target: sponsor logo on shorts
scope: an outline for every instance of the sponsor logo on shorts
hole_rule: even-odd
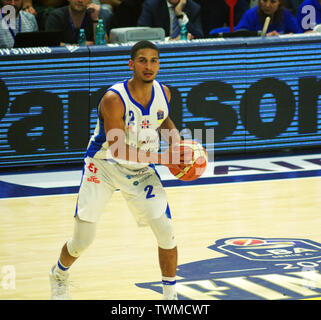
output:
[[[100,181],[97,177],[93,176],[91,176],[86,180],[89,182],[93,182],[98,184],[99,182],[100,184]]]
[[[94,166],[96,165],[94,163],[90,163],[88,166],[88,170],[93,173],[96,174],[98,170],[98,168]]]

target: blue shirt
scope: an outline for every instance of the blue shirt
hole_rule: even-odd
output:
[[[271,32],[275,30],[280,34],[297,33],[301,32],[295,19],[289,10],[283,8],[283,17],[280,23],[273,22],[272,24],[270,23],[268,28],[267,33]],[[261,23],[258,12],[258,8],[259,7],[255,6],[244,13],[244,14],[235,29],[246,29],[252,31],[259,31],[263,29],[264,21]]]
[[[315,25],[320,24],[321,22],[321,6],[318,0],[305,0],[300,6],[297,13],[297,21],[300,31],[303,32],[313,29]]]

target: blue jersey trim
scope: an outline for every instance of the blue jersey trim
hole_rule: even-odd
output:
[[[167,202],[167,207],[165,213],[168,218],[171,219],[171,214],[170,209],[168,204]]]
[[[170,112],[170,105],[165,92],[164,88],[162,84],[156,80],[155,80],[159,85],[163,93],[166,103],[167,103],[168,113]]]
[[[154,171],[156,175],[160,181],[164,188],[164,186],[160,176],[157,171],[154,164],[149,164],[149,168],[150,166]],[[171,219],[171,214],[170,209],[168,203],[167,204],[167,205],[165,213],[168,218]]]
[[[79,190],[81,186],[82,185],[85,171],[85,167],[86,165],[85,160],[83,165],[82,172],[82,173],[80,185]],[[75,218],[78,214],[78,207],[79,195],[78,195],[77,199],[75,212],[74,216]],[[79,193],[79,191],[77,192]]]
[[[93,141],[91,141],[90,145],[87,150],[85,157],[88,156],[93,158],[97,152],[101,149],[102,145],[106,142],[106,137],[105,133],[104,122],[103,121],[99,119],[99,131],[98,135],[95,136]]]
[[[96,153],[100,150],[102,146],[106,141],[106,137],[104,125],[104,121],[100,119],[99,120],[99,131],[98,135],[95,136],[93,141],[91,141],[90,145],[87,150],[85,156],[94,157]],[[106,90],[106,92],[111,91],[115,92],[121,99],[124,106],[124,112],[123,119],[125,122],[126,110],[126,105],[124,100],[120,93],[120,92],[113,88],[110,88]]]
[[[152,88],[152,96],[150,101],[147,107],[148,108],[145,108],[139,103],[135,100],[133,98],[130,93],[129,89],[128,88],[128,80],[127,79],[124,83],[124,86],[128,96],[131,102],[135,105],[141,110],[142,114],[143,115],[145,116],[150,114],[150,109],[152,104],[154,100],[155,95],[154,86]]]
[[[119,96],[121,99],[124,106],[124,112],[123,119],[125,122],[126,112],[126,105],[124,100],[122,96],[119,91],[116,90],[112,88],[111,88],[106,91],[112,91],[119,95]]]

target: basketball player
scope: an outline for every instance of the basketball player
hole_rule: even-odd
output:
[[[107,90],[99,104],[97,126],[94,133],[89,142],[85,158],[84,171],[77,201],[73,237],[63,245],[58,262],[51,268],[50,277],[52,299],[70,299],[68,287],[68,270],[73,263],[93,241],[98,221],[107,203],[116,189],[120,189],[129,206],[130,210],[139,224],[149,224],[156,238],[158,245],[158,253],[163,285],[163,300],[177,300],[177,295],[175,290],[177,259],[177,248],[169,209],[164,189],[153,164],[162,164],[169,167],[192,161],[192,155],[188,150],[180,151],[174,145],[180,141],[179,133],[168,115],[169,111],[170,90],[155,79],[159,69],[159,50],[154,44],[148,41],[137,42],[132,48],[129,66],[133,73],[132,78],[123,82],[115,84]],[[159,143],[157,131],[159,131],[170,144],[169,148],[164,153],[159,153]]]

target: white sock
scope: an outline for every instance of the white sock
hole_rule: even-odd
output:
[[[61,275],[67,275],[69,269],[70,268],[65,266],[60,262],[60,258],[55,265],[54,273],[57,273]]]
[[[163,296],[167,297],[171,297],[175,295],[176,293],[176,277],[162,277],[163,289]]]

